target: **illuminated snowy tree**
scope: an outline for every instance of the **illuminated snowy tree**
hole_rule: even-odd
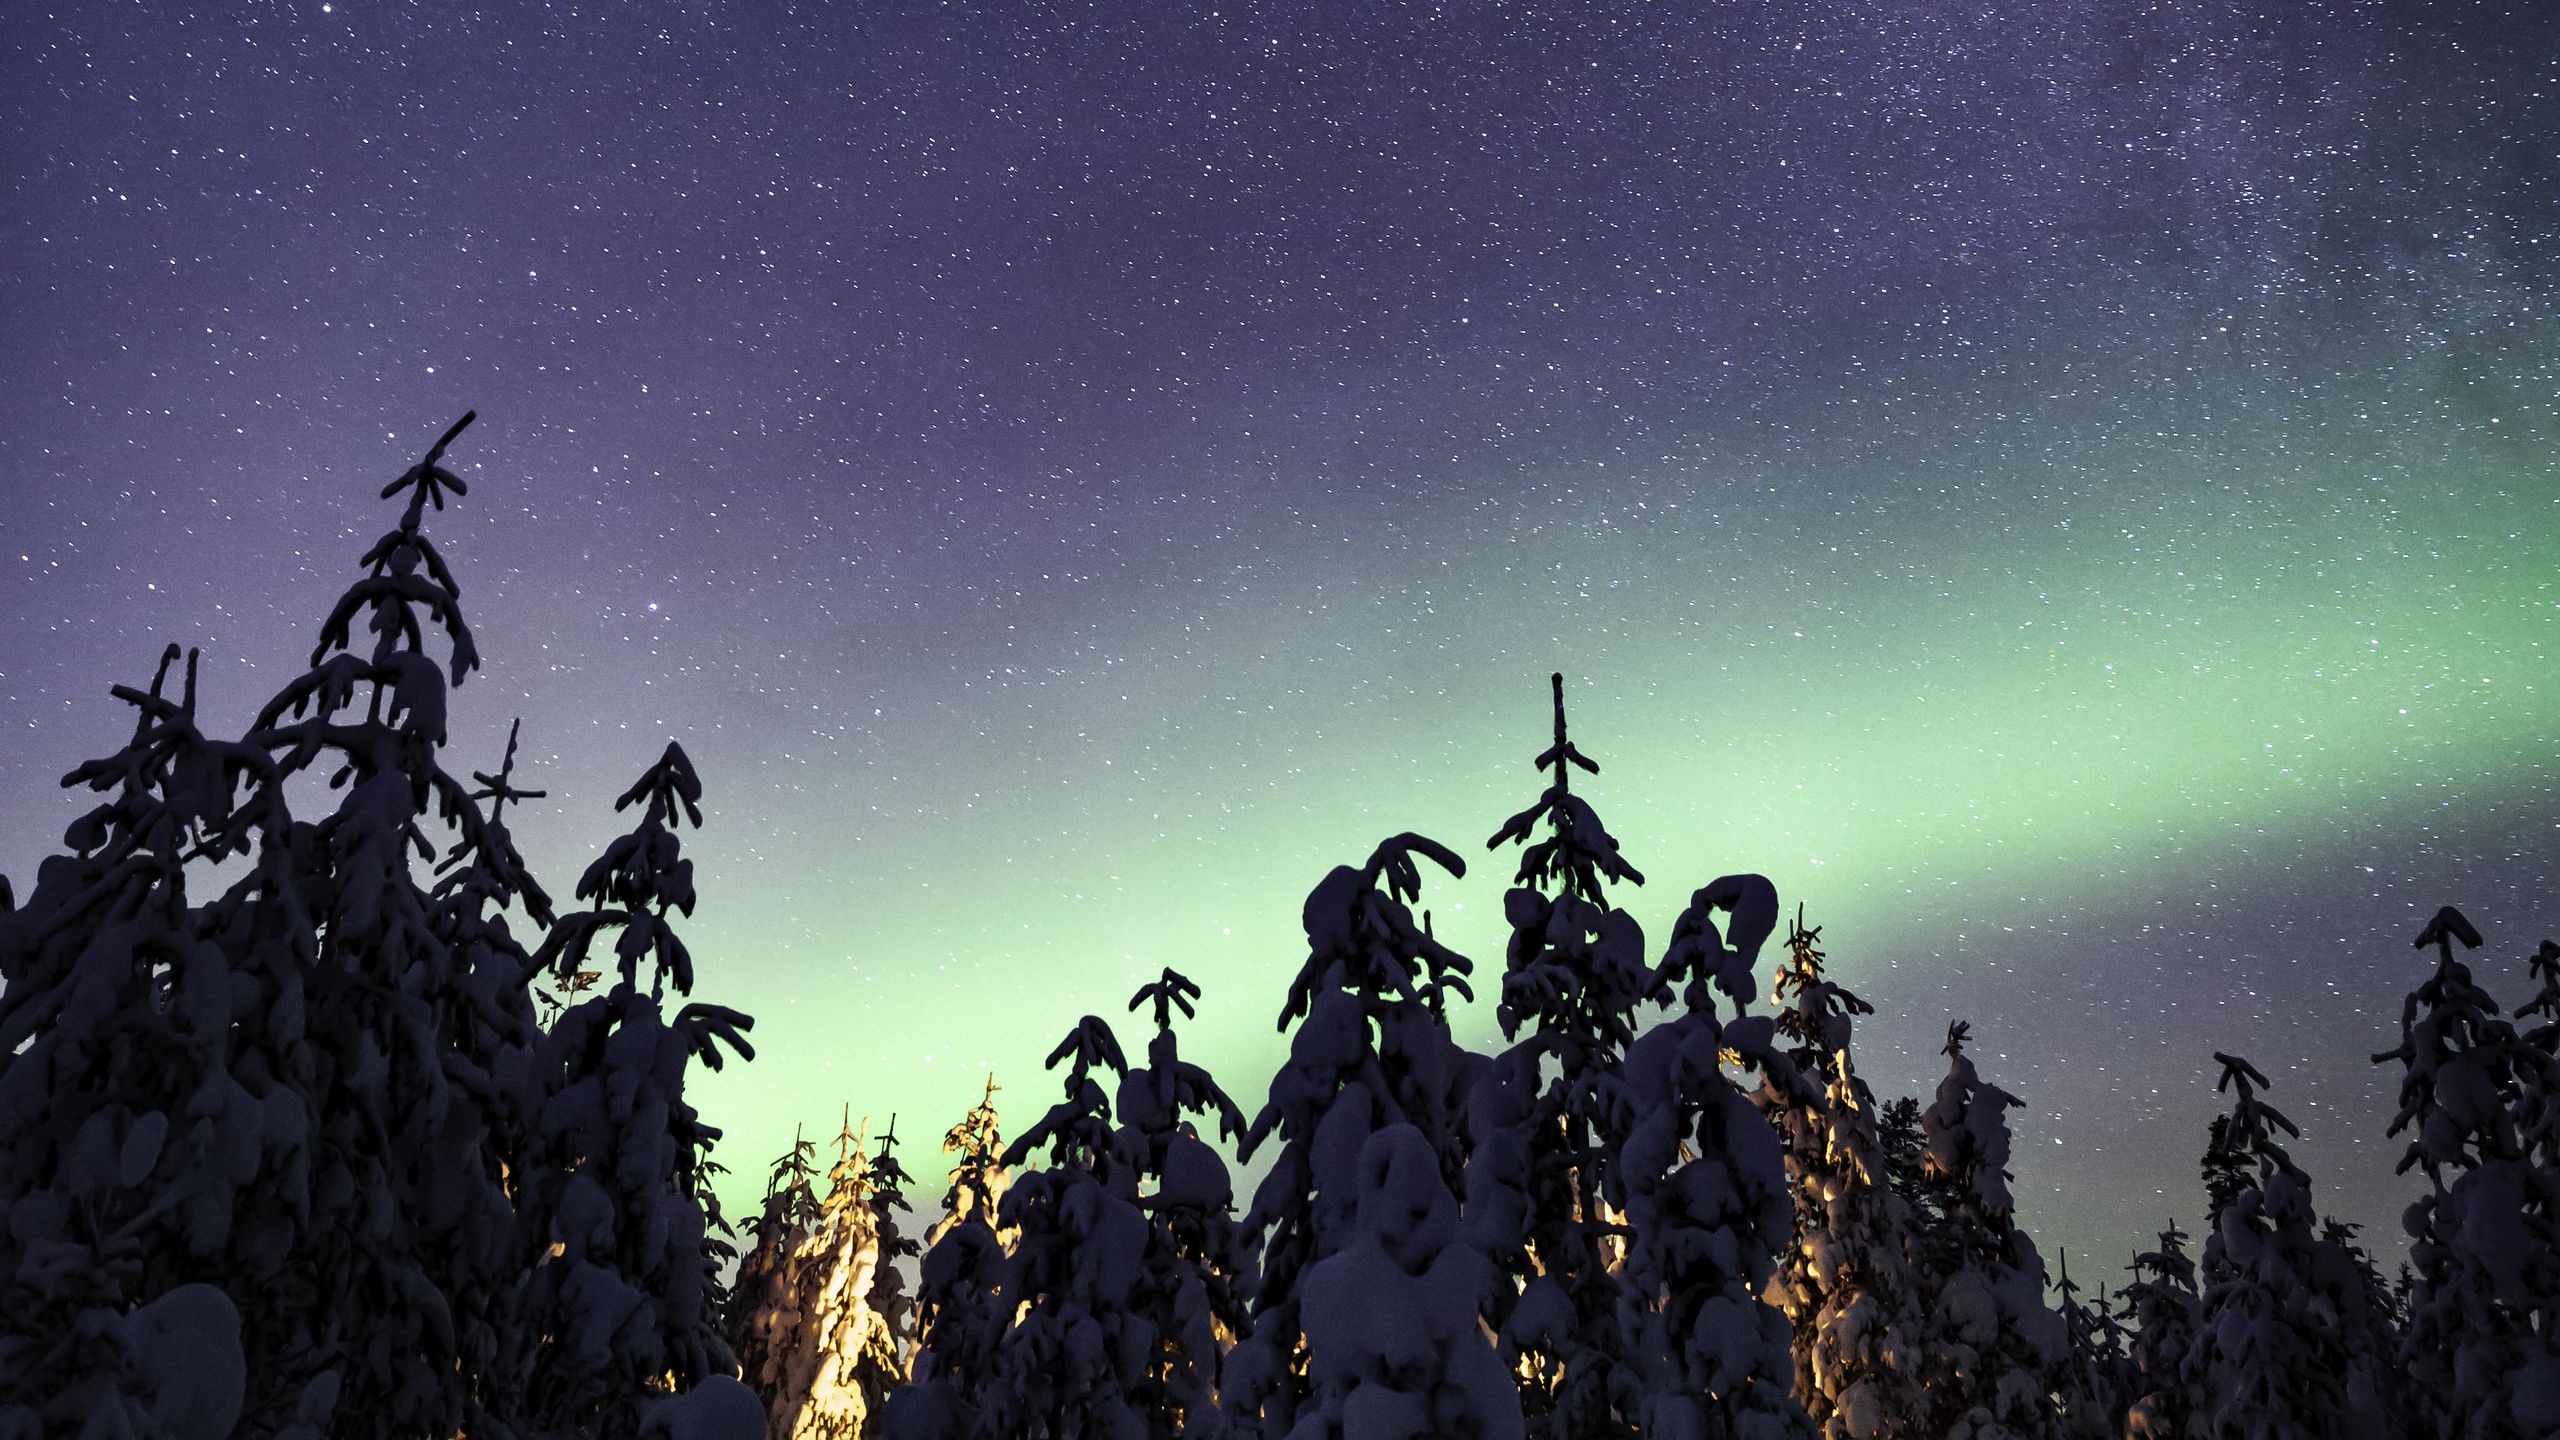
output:
[[[882,1261],[871,1156],[847,1109],[837,1142],[838,1153],[817,1221],[801,1244],[810,1345],[803,1362],[803,1383],[787,1393],[796,1406],[789,1430],[776,1432],[808,1440],[861,1440],[879,1431],[879,1411],[888,1392],[904,1379],[897,1341],[885,1316],[872,1307]]]
[[[1788,1059],[1805,1084],[1784,1090],[1764,1084],[1762,1104],[1781,1134],[1795,1214],[1794,1240],[1782,1255],[1771,1296],[1787,1314],[1793,1329],[1794,1392],[1827,1440],[1861,1440],[1916,1431],[1928,1405],[1914,1371],[1923,1319],[1919,1283],[1907,1257],[1912,1218],[1890,1185],[1872,1092],[1856,1072],[1850,1050],[1855,1020],[1874,1008],[1825,976],[1819,928],[1805,928],[1800,906],[1773,989],[1783,1007],[1775,1019]]]
[[[779,1440],[791,1435],[814,1365],[803,1359],[817,1350],[811,1295],[820,1285],[806,1252],[821,1219],[821,1202],[816,1187],[815,1148],[796,1128],[793,1143],[773,1165],[759,1215],[746,1224],[750,1243],[730,1288],[725,1333],[743,1379],[766,1403],[769,1435]]]
[[[912,1180],[896,1155],[895,1114],[871,1157],[864,1176],[876,1258],[865,1300],[870,1316],[859,1329],[859,1343],[846,1361],[849,1382],[865,1396],[866,1425],[861,1433],[866,1438],[881,1433],[880,1419],[888,1396],[908,1382],[913,1332],[913,1299],[908,1295],[900,1263],[920,1253],[919,1242],[908,1237],[899,1215],[911,1209],[905,1193]]]

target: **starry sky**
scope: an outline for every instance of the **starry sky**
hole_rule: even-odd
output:
[[[1538,792],[1550,669],[1565,672],[1593,801],[1652,884],[1625,899],[1659,942],[1695,885],[1757,869],[1822,927],[1838,974],[1877,1005],[1858,1053],[1885,1094],[1933,1086],[1946,1021],[1970,1019],[1986,1076],[2014,1091],[2021,1218],[2107,1276],[2171,1214],[2193,1223],[2215,1048],[2266,1070],[2324,1207],[2397,1241],[2388,1047],[2425,916],[2457,903],[2489,934],[2482,978],[2518,1000],[2525,955],[2560,923],[2551,883],[2560,265],[2560,22],[2533,5],[2182,0],[1714,0],[1710,3],[444,4],[304,0],[288,5],[78,4],[16,14],[0,45],[0,868],[24,885],[76,810],[54,781],[125,733],[109,685],[141,679],[166,641],[204,647],[207,717],[235,730],[288,677],[390,509],[375,492],[467,407],[466,501],[432,520],[489,663],[455,698],[453,769],[489,769],[518,716],[537,801],[516,831],[557,896],[619,828],[610,801],[674,737],[705,777],[697,994],[752,1011],[762,1058],[700,1083],[740,1214],[796,1124],[830,1135],[842,1103],[929,1142],[996,1072],[1015,1129],[1051,1092],[1037,1062],[1057,1035],[1173,964],[1206,990],[1187,1048],[1258,1104],[1308,887],[1406,828],[1484,857],[1424,894],[1442,932],[1498,973],[1508,861],[1480,844]],[[930,1204],[942,1165],[910,1149]]]

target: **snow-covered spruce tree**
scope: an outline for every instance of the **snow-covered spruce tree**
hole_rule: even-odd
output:
[[[2200,1362],[2197,1337],[2201,1321],[2201,1302],[2196,1285],[2195,1268],[2184,1247],[2189,1237],[2172,1221],[2158,1236],[2156,1249],[2138,1254],[2129,1267],[2136,1277],[2122,1292],[2131,1316],[2132,1333],[2129,1346],[2133,1397],[2122,1430],[2127,1440],[2186,1440],[2198,1409],[2194,1381]]]
[[[2519,1139],[2538,1170],[2548,1173],[2560,1169],[2560,944],[2545,938],[2527,964],[2536,989],[2533,997],[2515,1010],[2518,1025],[2534,1022],[2520,1037],[2546,1059],[2527,1064],[2518,1099]]]
[[[1046,1058],[1049,1068],[1065,1067],[1062,1098],[1007,1148],[1004,1161],[1017,1170],[999,1212],[1005,1225],[1016,1232],[1002,1293],[1014,1320],[998,1339],[985,1382],[973,1397],[983,1435],[1019,1440],[1076,1440],[1076,1436],[1138,1437],[1149,1433],[1139,1398],[1158,1348],[1151,1328],[1134,1303],[1150,1233],[1132,1169],[1115,1153],[1110,1108],[1097,1069],[1124,1076],[1126,1062],[1107,1022],[1087,1014]]]
[[[1771,1294],[1792,1324],[1795,1393],[1825,1440],[1865,1440],[1914,1432],[1928,1409],[1913,1368],[1923,1319],[1917,1279],[1907,1257],[1912,1218],[1890,1184],[1879,1135],[1875,1097],[1854,1069],[1850,1048],[1855,1019],[1874,1008],[1824,975],[1819,927],[1805,928],[1800,905],[1773,988],[1782,1008],[1775,1020],[1787,1057],[1806,1084],[1783,1091],[1765,1084],[1760,1098],[1782,1141],[1795,1214],[1794,1241],[1782,1255]]]
[[[865,1177],[877,1262],[871,1277],[865,1303],[877,1322],[864,1325],[859,1346],[848,1359],[849,1381],[865,1395],[867,1421],[861,1433],[865,1440],[881,1433],[880,1418],[889,1395],[907,1383],[910,1373],[914,1309],[900,1265],[921,1251],[917,1241],[908,1237],[899,1216],[912,1210],[905,1193],[912,1180],[896,1155],[895,1113],[872,1154]]]
[[[1409,832],[1384,841],[1361,868],[1337,867],[1311,892],[1302,912],[1310,952],[1289,990],[1278,1028],[1290,1034],[1290,1051],[1240,1149],[1246,1161],[1275,1139],[1279,1145],[1244,1224],[1260,1243],[1261,1271],[1253,1296],[1251,1330],[1229,1353],[1222,1397],[1241,1429],[1275,1440],[1292,1433],[1309,1386],[1302,1344],[1300,1289],[1310,1268],[1348,1242],[1356,1223],[1362,1149],[1370,1136],[1392,1124],[1412,1124],[1433,1149],[1443,1182],[1454,1194],[1466,1162],[1461,1106],[1483,1063],[1452,1039],[1445,1014],[1446,992],[1466,996],[1471,962],[1438,942],[1408,908],[1420,896],[1420,856],[1463,876],[1463,862],[1445,847]]]
[[[943,1149],[958,1158],[949,1176],[944,1216],[925,1236],[916,1303],[916,1329],[910,1382],[891,1395],[883,1407],[882,1432],[889,1440],[967,1440],[984,1434],[977,1396],[993,1381],[994,1355],[1012,1321],[1013,1307],[1006,1293],[1014,1233],[1000,1224],[999,1211],[1012,1182],[993,1097],[998,1088],[990,1074],[981,1102],[947,1132]]]
[[[1246,1326],[1245,1299],[1255,1271],[1249,1239],[1232,1213],[1233,1189],[1225,1161],[1199,1134],[1191,1116],[1213,1117],[1220,1137],[1232,1141],[1244,1135],[1245,1117],[1206,1070],[1181,1058],[1172,1013],[1192,1017],[1199,987],[1170,967],[1131,997],[1130,1009],[1151,1009],[1155,1032],[1149,1041],[1146,1066],[1131,1068],[1118,1086],[1115,1152],[1137,1177],[1151,1233],[1132,1303],[1143,1316],[1153,1349],[1136,1402],[1152,1436],[1222,1437],[1230,1428],[1216,1397],[1225,1347]]]
[[[443,859],[432,894],[434,931],[451,950],[460,987],[438,994],[439,1032],[452,1048],[447,1073],[473,1100],[456,1120],[484,1128],[476,1145],[466,1133],[453,1139],[456,1151],[499,1156],[503,1190],[476,1189],[472,1195],[487,1209],[439,1239],[451,1248],[428,1254],[455,1309],[456,1349],[463,1372],[483,1377],[464,1427],[468,1434],[501,1434],[522,1408],[525,1372],[537,1340],[525,1310],[524,1265],[516,1211],[536,1144],[541,1030],[530,985],[539,968],[503,915],[512,907],[539,930],[553,921],[552,903],[517,850],[503,818],[506,805],[544,796],[513,785],[519,726],[512,724],[498,774],[474,772],[470,802],[487,808],[458,812],[461,834]]]
[[[509,1376],[489,1385],[472,1369],[521,1345],[512,1296],[491,1295],[514,1281],[518,1126],[502,1088],[518,1080],[519,1004],[502,993],[525,979],[489,903],[499,892],[531,896],[501,831],[493,842],[469,788],[441,768],[448,691],[480,663],[452,574],[422,530],[425,511],[467,491],[441,457],[473,417],[467,414],[381,494],[406,497],[399,522],[364,554],[360,576],[327,614],[307,671],[286,684],[258,713],[246,742],[272,756],[272,772],[255,778],[250,804],[281,809],[284,783],[310,773],[340,792],[335,811],[313,823],[262,824],[257,864],[206,916],[237,970],[296,971],[259,1036],[233,1038],[264,1053],[270,1122],[301,1131],[308,1175],[285,1178],[284,1203],[299,1208],[290,1245],[243,1311],[253,1387],[244,1434],[407,1436],[501,1427]],[[485,888],[430,896],[411,867],[436,857],[431,828],[458,831],[453,860]],[[428,651],[437,631],[448,653],[441,665]],[[271,1230],[249,1248],[279,1243]]]
[[[2033,1240],[2016,1226],[2007,1169],[2011,1140],[2004,1113],[2020,1101],[1982,1079],[1964,1048],[1970,1026],[1954,1022],[1943,1048],[1950,1066],[1922,1120],[1927,1134],[1926,1171],[1947,1189],[1951,1265],[1938,1282],[1920,1362],[1934,1411],[1927,1434],[1953,1440],[2036,1440],[2056,1433],[2057,1414],[2045,1376],[2063,1358],[2062,1322],[2044,1303],[2047,1278]]]
[[[1358,1155],[1353,1226],[1341,1245],[1308,1270],[1301,1294],[1308,1390],[1287,1440],[1383,1440],[1387,1437],[1431,1437],[1435,1440],[1517,1440],[1525,1434],[1514,1379],[1482,1334],[1480,1314],[1487,1293],[1500,1282],[1485,1254],[1459,1239],[1459,1207],[1444,1178],[1435,1147],[1413,1126],[1399,1121],[1366,1135]]]
[[[764,1401],[770,1440],[787,1440],[806,1399],[808,1373],[815,1368],[801,1358],[816,1351],[809,1295],[819,1287],[803,1250],[820,1222],[821,1202],[816,1187],[815,1146],[796,1129],[792,1146],[773,1164],[759,1214],[746,1224],[750,1244],[731,1283],[723,1329],[742,1379]]]
[[[109,793],[65,834],[72,853],[46,859],[24,909],[12,909],[0,884],[0,1378],[0,1434],[227,1435],[238,1419],[246,1385],[237,1306],[198,1275],[220,1275],[239,1186],[274,1164],[255,1127],[256,1109],[228,1069],[227,1039],[237,997],[225,955],[205,938],[187,903],[185,866],[193,855],[227,852],[234,773],[264,755],[208,742],[195,723],[195,658],[190,654],[182,696],[164,693],[175,646],[169,648],[147,693],[118,685],[113,694],[137,710],[134,735],[118,754],[82,765],[63,782]],[[248,1103],[247,1128],[224,1124],[234,1096]]]
[[[1553,674],[1553,742],[1533,763],[1552,777],[1537,803],[1507,820],[1487,846],[1524,845],[1505,910],[1511,931],[1497,1017],[1511,1046],[1493,1060],[1470,1100],[1471,1156],[1465,1178],[1467,1237],[1494,1259],[1504,1276],[1492,1315],[1506,1365],[1518,1374],[1528,1433],[1554,1440],[1596,1440],[1633,1433],[1630,1409],[1638,1390],[1621,1370],[1620,1299],[1615,1267],[1622,1251],[1621,1228],[1603,1203],[1605,1169],[1623,1137],[1612,1130],[1611,1119],[1623,1114],[1624,1056],[1653,983],[1636,919],[1609,903],[1608,883],[1643,883],[1586,799],[1570,790],[1572,769],[1599,770],[1568,738],[1561,673]]]
[[[897,1341],[871,1302],[882,1262],[868,1140],[854,1127],[848,1105],[837,1142],[838,1153],[818,1220],[800,1248],[806,1278],[807,1346],[793,1361],[794,1386],[787,1391],[798,1403],[789,1430],[774,1433],[814,1440],[857,1440],[878,1431],[877,1413],[886,1395],[900,1380]]]
[[[667,989],[689,996],[696,980],[691,956],[672,922],[695,906],[691,861],[683,859],[675,826],[701,823],[701,783],[680,746],[673,743],[616,803],[617,811],[640,807],[640,820],[586,869],[575,894],[592,908],[559,918],[537,959],[556,975],[577,971],[608,932],[613,932],[613,986],[564,1012],[545,1040],[539,1155],[527,1188],[532,1306],[544,1333],[535,1358],[529,1408],[540,1430],[558,1434],[617,1435],[636,1432],[651,1398],[736,1369],[718,1322],[724,1297],[719,1271],[729,1249],[711,1190],[711,1149],[719,1135],[683,1097],[685,1071],[696,1060],[717,1070],[729,1051],[750,1060],[749,1016],[697,1001],[667,1015]]]
[[[1721,878],[1696,892],[1678,923],[1656,982],[1666,991],[1678,984],[1683,1006],[1628,1048],[1618,1127],[1626,1139],[1607,1175],[1609,1205],[1625,1216],[1629,1231],[1623,1269],[1625,1360],[1637,1387],[1626,1408],[1646,1440],[1811,1437],[1814,1428],[1791,1392],[1791,1331],[1784,1313],[1763,1299],[1792,1233],[1793,1213],[1780,1138],[1752,1099],[1723,1068],[1728,1054],[1783,1096],[1804,1084],[1775,1042],[1771,1019],[1744,1014],[1720,1023],[1715,996],[1719,990],[1741,1010],[1755,990],[1751,965],[1777,920],[1776,895],[1766,878],[1741,874]],[[1730,913],[1731,945],[1715,924],[1715,912]]]
[[[2370,1336],[2362,1288],[2349,1257],[2319,1235],[2308,1178],[2291,1158],[2280,1137],[2300,1135],[2297,1126],[2258,1096],[2266,1078],[2243,1058],[2216,1053],[2222,1072],[2216,1089],[2232,1093],[2232,1108],[2212,1135],[2241,1184],[2213,1210],[2203,1261],[2197,1428],[2217,1440],[2276,1440],[2385,1435],[2380,1395],[2349,1397],[2350,1339]]]
[[[2061,1418],[2060,1434],[2075,1440],[2113,1440],[2122,1433],[2123,1415],[2127,1405],[2121,1371],[2122,1355],[2116,1344],[2118,1334],[2103,1288],[2094,1306],[2080,1300],[2081,1288],[2070,1278],[2067,1253],[2060,1257],[2055,1292],[2065,1339],[2063,1358],[2049,1377],[2047,1387],[2056,1400]]]
[[[2532,1095],[2560,1088],[2552,1054],[2521,1039],[2455,954],[2454,943],[2476,949],[2482,937],[2458,911],[2446,906],[2419,933],[2416,945],[2438,949],[2437,969],[2404,1002],[2401,1045],[2374,1058],[2404,1066],[2399,1108],[2388,1134],[2412,1133],[2398,1169],[2423,1171],[2429,1188],[2405,1213],[2414,1278],[2405,1335],[2409,1389],[2436,1402],[2435,1433],[2468,1440],[2560,1434],[2560,1212],[2560,1177],[2536,1157],[2517,1120]]]

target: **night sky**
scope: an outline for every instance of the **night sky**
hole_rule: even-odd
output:
[[[1469,853],[1538,791],[1550,669],[1567,674],[1576,740],[1605,770],[1582,786],[1652,884],[1627,898],[1659,945],[1691,889],[1728,870],[1763,871],[1822,928],[1840,976],[1878,1006],[1857,1053],[1886,1095],[1933,1086],[1946,1021],[1971,1019],[1986,1076],[2016,1092],[2021,1218],[2105,1277],[2173,1213],[2193,1226],[2215,1048],[2247,1054],[2272,1078],[2323,1206],[2397,1244],[2389,1047],[2425,917],[2453,902],[2489,935],[2481,977],[2513,1004],[2534,942],[2559,931],[2552,729],[2560,372],[2560,21],[2538,4],[2073,3],[460,5],[22,6],[0,35],[0,866],[23,889],[78,807],[54,782],[128,730],[108,686],[143,679],[164,642],[204,647],[209,721],[233,732],[293,673],[365,545],[397,517],[375,494],[467,407],[482,417],[453,452],[471,495],[431,521],[489,663],[455,698],[453,770],[489,769],[519,715],[536,802],[516,830],[556,897],[624,823],[609,804],[673,736],[703,773],[697,995],[753,1012],[762,1059],[700,1084],[739,1216],[794,1126],[897,1111],[923,1206],[941,1196],[936,1140],[995,1066],[1013,1130],[1052,1093],[1038,1057],[1085,1010],[1110,1016],[1168,963],[1206,989],[1187,1048],[1258,1106],[1308,888],[1406,828]],[[1498,975],[1507,853],[1424,893],[1442,931]]]

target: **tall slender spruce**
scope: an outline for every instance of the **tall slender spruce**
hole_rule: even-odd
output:
[[[1623,1098],[1625,1054],[1653,986],[1641,927],[1607,897],[1610,883],[1643,883],[1586,799],[1571,789],[1572,771],[1600,771],[1568,738],[1562,674],[1553,674],[1553,740],[1534,765],[1552,777],[1537,803],[1507,820],[1487,846],[1524,846],[1504,909],[1511,928],[1497,1017],[1511,1046],[1494,1059],[1470,1104],[1475,1148],[1466,1174],[1467,1232],[1505,1273],[1493,1315],[1506,1363],[1519,1374],[1529,1433],[1555,1440],[1594,1440],[1631,1433],[1639,1386],[1622,1368],[1618,1267],[1624,1231],[1604,1200],[1607,1166],[1623,1141],[1613,1122],[1629,1112]]]
[[[226,955],[206,938],[187,901],[186,864],[195,855],[226,852],[234,776],[265,757],[208,741],[195,722],[195,656],[189,655],[181,694],[165,693],[177,647],[168,647],[147,692],[117,685],[112,693],[136,711],[133,736],[117,754],[84,764],[64,779],[107,795],[68,829],[69,854],[47,858],[23,909],[0,903],[0,1137],[0,1389],[0,1433],[103,1432],[226,1435],[238,1418],[247,1382],[237,1305],[203,1278],[226,1279],[233,1219],[256,1209],[248,1184],[273,1177],[279,1156],[261,1142],[256,1102],[230,1067],[229,1035],[238,1001]],[[163,1353],[172,1337],[136,1318],[170,1308],[193,1313],[197,1356]],[[189,1397],[161,1382],[189,1359],[215,1388]]]
[[[683,1097],[684,1072],[696,1061],[717,1070],[730,1053],[751,1060],[749,1016],[696,1001],[667,1014],[668,990],[689,996],[695,981],[693,960],[672,921],[695,907],[691,862],[683,858],[676,827],[701,824],[701,784],[680,745],[672,744],[615,805],[641,815],[583,874],[576,895],[591,908],[559,918],[538,959],[555,974],[574,973],[612,932],[614,983],[563,1013],[546,1040],[540,1158],[530,1188],[534,1304],[545,1334],[534,1368],[534,1406],[544,1426],[555,1431],[635,1433],[649,1397],[733,1373],[736,1365],[717,1323],[725,1300],[719,1271],[729,1251],[711,1185],[711,1150],[719,1135]]]
[[[1246,1132],[1242,1112],[1205,1069],[1181,1057],[1173,1015],[1192,1016],[1200,990],[1190,979],[1168,968],[1132,996],[1129,1009],[1149,1011],[1154,1025],[1144,1066],[1131,1068],[1118,1086],[1115,1149],[1139,1180],[1150,1233],[1132,1303],[1143,1318],[1150,1355],[1137,1399],[1149,1435],[1219,1437],[1231,1428],[1217,1397],[1225,1346],[1247,1326],[1246,1299],[1255,1271],[1249,1239],[1232,1212],[1233,1186],[1225,1161],[1199,1133],[1193,1117],[1213,1121],[1219,1138],[1232,1142]]]
[[[2320,1234],[2307,1176],[2290,1156],[2282,1137],[2299,1137],[2298,1126],[2259,1096],[2267,1079],[2242,1057],[2216,1053],[2222,1072],[2216,1088],[2232,1095],[2231,1110],[2213,1130],[2213,1144],[2229,1158],[2219,1169],[2237,1177],[2238,1186],[2212,1207],[2203,1263],[2197,1421],[2206,1433],[2235,1440],[2307,1440],[2316,1436],[2382,1436],[2386,1433],[2373,1395],[2354,1405],[2348,1393],[2352,1339],[2370,1333],[2362,1288],[2348,1257]]]
[[[1913,1219],[1890,1183],[1872,1092],[1856,1072],[1850,1049],[1856,1019],[1874,1008],[1826,976],[1819,927],[1807,928],[1799,905],[1773,989],[1783,1008],[1775,1019],[1788,1059],[1805,1084],[1784,1089],[1765,1082],[1760,1100],[1782,1137],[1796,1220],[1793,1241],[1782,1257],[1771,1293],[1792,1323],[1795,1392],[1822,1436],[1837,1440],[1915,1432],[1925,1421],[1928,1403],[1911,1365],[1923,1325],[1922,1295],[1908,1256]]]
[[[2016,1097],[1982,1079],[1965,1048],[1970,1026],[1954,1022],[1943,1048],[1950,1066],[1923,1118],[1927,1139],[1924,1166],[1931,1179],[1947,1188],[1948,1266],[1938,1277],[1922,1362],[1934,1412],[1929,1433],[1953,1440],[2034,1440],[2057,1433],[2058,1413],[2046,1386],[2046,1375],[2062,1360],[2065,1342],[2060,1319],[2045,1305],[2046,1273],[2032,1238],[2016,1226],[2007,1168],[2011,1140],[2004,1113],[2020,1103]]]

